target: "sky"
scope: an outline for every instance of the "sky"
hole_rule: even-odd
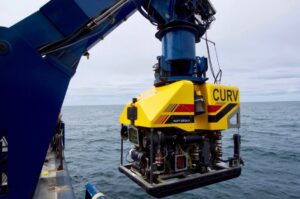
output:
[[[300,11],[300,0],[266,0],[262,1],[256,0],[211,0],[217,11],[216,20],[211,26],[208,32],[208,37],[216,43],[221,67],[223,71],[222,84],[238,86],[240,90],[242,102],[257,101],[300,101],[300,95]],[[155,38],[156,28],[152,25],[137,12],[133,16],[123,23],[90,51],[90,59],[83,58],[79,66],[76,74],[71,81],[64,105],[124,104],[140,93],[153,86],[154,77],[152,67],[157,62],[156,57],[161,55],[161,43]],[[1,26],[9,27],[38,9],[48,1],[44,0],[30,0],[24,1],[16,0],[0,1],[0,10],[1,14],[0,21]],[[206,56],[206,48],[202,42],[196,46],[198,56]],[[215,58],[213,62],[217,70]],[[207,77],[211,77],[210,70]],[[213,59],[214,54],[212,50]]]

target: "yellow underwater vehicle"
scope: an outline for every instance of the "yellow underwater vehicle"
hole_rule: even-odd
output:
[[[226,161],[222,160],[222,135],[221,131],[231,128],[239,128],[240,124],[240,110],[239,91],[236,87],[232,87],[209,83],[195,84],[193,82],[184,80],[159,87],[155,87],[145,92],[127,104],[122,113],[120,119],[122,126],[121,132],[122,140],[128,140],[134,145],[129,154],[132,161],[130,164],[123,164],[119,167],[120,171],[124,173],[141,186],[150,194],[157,197],[161,197],[226,180],[239,176],[241,172],[239,150],[240,138],[238,134],[234,135],[234,156]]]

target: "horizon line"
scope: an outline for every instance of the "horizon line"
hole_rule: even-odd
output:
[[[122,106],[126,105],[126,103],[124,104],[75,104],[71,105],[73,104],[64,105],[61,107],[65,107],[80,106]],[[284,100],[282,101],[244,101],[240,102],[241,104],[244,103],[269,103],[267,102],[272,103],[288,102],[300,102],[300,100],[297,101],[293,100]]]

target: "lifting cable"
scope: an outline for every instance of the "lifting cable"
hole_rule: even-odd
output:
[[[151,1],[153,0],[149,0],[147,7],[147,8],[146,12],[145,9],[144,11],[140,2],[135,0],[131,0],[135,5],[137,10],[141,13],[140,14],[150,21],[151,24],[155,26],[158,26],[158,22],[149,14],[150,7],[151,5]]]
[[[220,84],[221,82],[222,76],[222,72],[219,61],[216,45],[216,43],[212,41],[208,40],[207,32],[206,31],[205,38],[200,38],[203,40],[205,40],[206,44],[208,59],[211,72],[214,79],[214,83],[216,84]],[[210,43],[214,45],[214,47],[215,53],[218,66],[218,72],[216,75],[213,67],[210,51],[209,44]]]

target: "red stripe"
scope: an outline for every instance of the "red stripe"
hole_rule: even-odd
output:
[[[169,115],[166,115],[166,116],[162,122],[162,124],[166,124],[165,123],[169,117]]]
[[[158,124],[162,124],[168,119],[168,115],[161,115],[156,121],[155,123]]]
[[[155,123],[158,124],[160,124],[160,121],[162,117],[161,115],[156,121]]]
[[[179,104],[175,110],[174,112],[194,112],[194,104]]]
[[[221,105],[209,105],[208,108],[208,112],[216,112],[223,106]]]

